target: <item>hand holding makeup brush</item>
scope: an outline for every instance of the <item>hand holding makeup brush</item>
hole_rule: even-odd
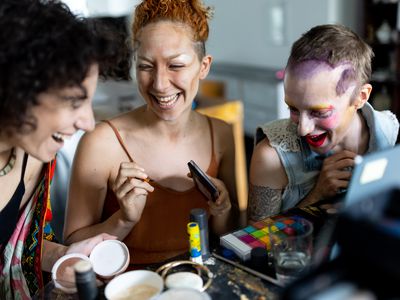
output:
[[[148,176],[143,169],[134,162],[122,162],[120,166],[117,176],[113,184],[112,188],[118,200],[124,220],[125,221],[137,223],[140,219],[143,210],[146,203],[148,193],[153,191],[154,189],[149,182]]]

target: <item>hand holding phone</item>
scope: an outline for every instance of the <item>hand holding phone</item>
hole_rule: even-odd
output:
[[[217,188],[204,172],[201,170],[193,160],[187,163],[190,171],[196,187],[206,196],[208,200],[215,202],[219,195],[219,192]]]

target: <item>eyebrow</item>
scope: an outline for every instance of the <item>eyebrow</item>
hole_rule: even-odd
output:
[[[82,101],[86,99],[85,95],[62,95],[61,94],[60,99],[70,101]]]
[[[333,105],[329,104],[317,104],[319,105],[315,105],[308,108],[310,110],[332,110],[334,108]],[[285,103],[289,106],[288,107],[297,109],[296,107],[287,102]]]
[[[186,55],[182,53],[180,54],[175,54],[167,57],[167,59],[174,59],[180,56],[184,55]],[[151,59],[144,56],[142,56],[138,55],[137,58],[140,59],[150,62],[152,62],[152,60]]]
[[[86,90],[84,87],[80,86],[76,86],[72,88],[74,89],[66,90],[64,89],[59,91],[55,91],[57,92],[55,93],[57,97],[63,100],[72,101],[82,101],[86,99],[87,99],[88,95]]]

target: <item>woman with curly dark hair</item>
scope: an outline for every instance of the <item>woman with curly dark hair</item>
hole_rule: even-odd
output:
[[[138,89],[146,104],[134,110],[99,124],[93,132],[85,135],[81,141],[75,156],[64,236],[67,242],[75,242],[104,231],[116,235],[127,244],[131,252],[132,265],[160,262],[188,251],[186,227],[191,209],[204,208],[210,213],[213,232],[220,233],[227,230],[228,219],[238,210],[235,185],[235,158],[232,128],[223,121],[207,117],[193,110],[192,104],[198,90],[199,82],[207,76],[211,65],[212,57],[206,53],[205,46],[209,30],[210,9],[199,0],[144,0],[135,9],[132,31]],[[219,190],[219,196],[215,202],[209,201],[194,186],[193,180],[187,176],[188,170],[187,162],[194,160],[209,176]],[[108,159],[104,159],[105,152]]]
[[[49,225],[51,214],[49,195],[50,184],[55,165],[55,154],[62,147],[64,142],[78,130],[91,130],[95,127],[91,104],[99,73],[105,75],[112,74],[112,66],[119,65],[118,61],[121,49],[114,40],[99,31],[98,27],[86,20],[80,19],[73,15],[65,5],[56,1],[34,0],[2,0],[0,4],[0,257],[0,299],[30,299],[43,285],[42,271],[49,271],[56,260],[65,253],[78,252],[89,254],[94,245],[105,239],[115,238],[107,234],[100,234],[94,237],[67,247],[53,242],[54,236]]]

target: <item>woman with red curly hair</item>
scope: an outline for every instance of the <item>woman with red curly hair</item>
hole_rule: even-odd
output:
[[[205,208],[211,216],[212,227],[217,234],[227,230],[228,218],[238,207],[236,198],[234,162],[235,157],[233,137],[231,127],[222,121],[204,116],[192,110],[192,103],[198,91],[199,82],[207,76],[212,60],[205,50],[205,43],[208,37],[210,9],[197,0],[145,0],[135,8],[132,36],[138,88],[146,104],[134,110],[98,124],[93,132],[84,136],[77,150],[72,177],[65,231],[65,236],[68,243],[81,240],[98,232],[106,232],[117,236],[127,244],[131,252],[131,264],[145,264],[159,262],[186,252],[188,247],[186,228],[191,208]],[[194,186],[193,180],[187,176],[188,170],[187,163],[193,159],[208,175],[220,191],[216,203],[208,201]]]

